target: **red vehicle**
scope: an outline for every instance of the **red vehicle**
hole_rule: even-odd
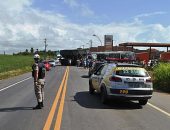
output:
[[[45,61],[43,62],[44,64],[47,72],[48,71],[51,69],[51,66],[48,61]]]

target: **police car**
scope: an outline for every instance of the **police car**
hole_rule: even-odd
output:
[[[111,63],[109,64],[105,64],[100,66],[98,70],[89,78],[89,93],[92,94],[96,91],[100,93],[101,93],[101,99],[102,103],[106,103],[109,98],[115,98],[129,100],[138,100],[140,105],[144,105],[147,104],[148,98],[149,100],[152,96],[153,90],[153,85],[151,79],[151,78],[146,70],[138,65],[125,63]]]

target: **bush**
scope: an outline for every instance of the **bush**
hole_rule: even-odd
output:
[[[170,92],[170,63],[160,63],[158,66],[153,69],[154,80],[153,84],[154,82],[154,88],[157,89],[167,92]]]

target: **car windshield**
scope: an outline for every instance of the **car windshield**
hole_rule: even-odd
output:
[[[49,62],[54,62],[54,60],[50,60]]]
[[[128,67],[119,67],[115,69],[116,75],[123,76],[138,77],[148,77],[149,76],[146,70],[142,68]]]

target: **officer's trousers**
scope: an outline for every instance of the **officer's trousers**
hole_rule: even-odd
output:
[[[38,79],[38,82],[35,82],[34,85],[35,94],[37,99],[37,102],[43,102],[44,98],[44,90],[45,80],[43,79]]]

